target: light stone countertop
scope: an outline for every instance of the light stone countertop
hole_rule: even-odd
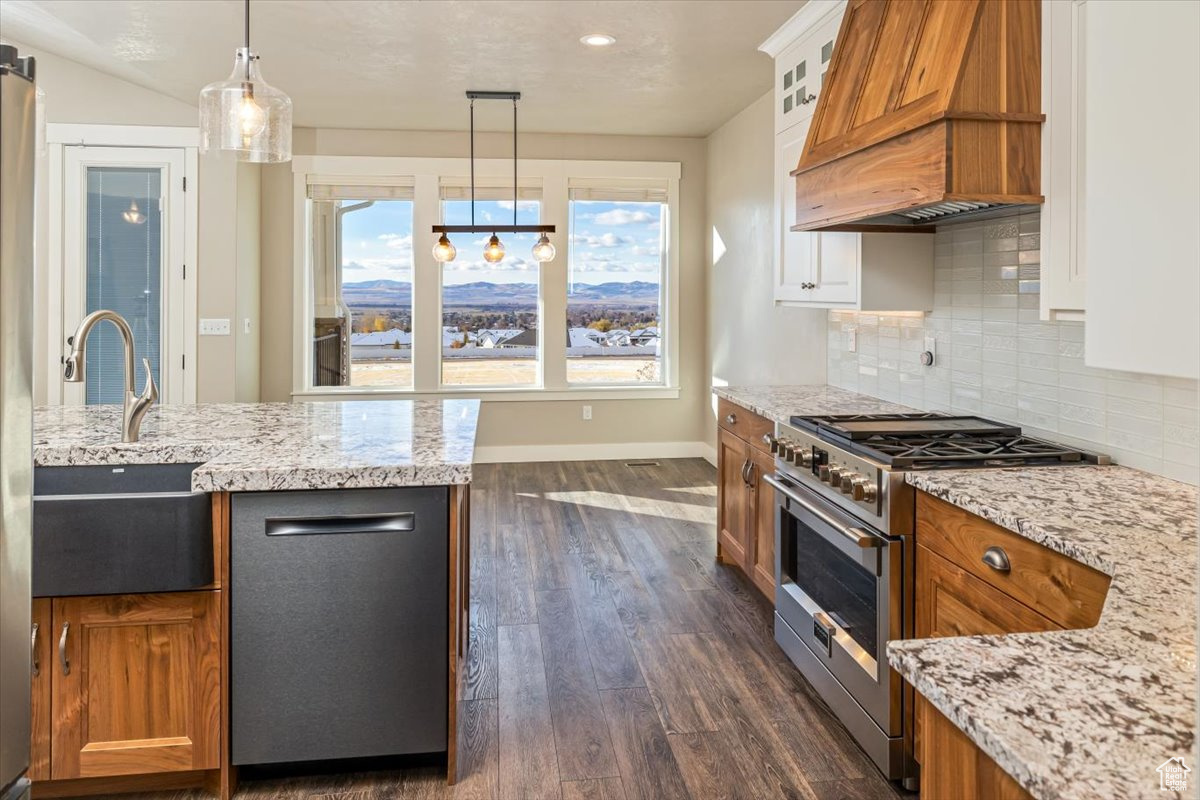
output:
[[[888,643],[889,663],[1035,798],[1184,798],[1184,793],[1162,791],[1156,768],[1169,758],[1182,755],[1194,770],[1197,684],[1197,487],[1118,466],[1072,466],[1005,469],[909,472],[906,479],[914,486],[1113,577],[1099,625],[1089,630],[899,641]]]
[[[792,415],[891,413],[913,412],[915,409],[824,384],[814,385],[776,386],[722,386],[713,388],[713,393],[740,406],[778,423],[788,423]]]
[[[209,492],[270,491],[463,484],[470,483],[480,403],[473,399],[408,399],[379,401],[335,401],[290,403],[171,405],[154,406],[143,421],[139,443],[120,442],[121,408],[115,405],[39,407],[34,414],[34,464],[40,466],[168,463],[200,463],[192,477],[192,490]]]

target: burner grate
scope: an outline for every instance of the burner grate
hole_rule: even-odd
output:
[[[973,463],[984,465],[1011,462],[1026,464],[1051,462],[1064,463],[1080,461],[1084,456],[1081,452],[1064,446],[1022,435],[983,436],[972,434],[947,433],[929,436],[878,435],[855,442],[857,448],[874,458],[895,467],[963,466]]]

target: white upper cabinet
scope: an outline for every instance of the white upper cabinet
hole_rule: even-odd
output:
[[[1200,147],[1200,4],[1170,0],[1095,0],[1087,4],[1083,59],[1086,76],[1083,98],[1086,139],[1084,143],[1083,240],[1087,258],[1085,360],[1090,366],[1191,378],[1200,377],[1200,223]]]
[[[878,234],[791,231],[796,218],[796,181],[790,174],[799,162],[825,76],[831,62],[836,38],[846,5],[845,1],[812,0],[759,48],[775,58],[775,231],[774,300],[783,305],[881,311],[912,311],[933,309],[933,236],[923,233]]]
[[[1046,320],[1083,319],[1085,305],[1086,267],[1084,227],[1085,176],[1084,167],[1085,99],[1085,37],[1089,0],[1044,0],[1042,10],[1043,81],[1042,86],[1043,108],[1047,118],[1042,133],[1042,190],[1046,199],[1041,212],[1040,236],[1041,292],[1041,317]]]
[[[830,65],[835,41],[845,6],[845,2],[808,4],[761,48],[775,57],[775,133],[780,133],[798,123],[811,118],[824,82],[825,75]],[[788,44],[776,53],[767,48],[784,45],[780,36],[787,37]]]

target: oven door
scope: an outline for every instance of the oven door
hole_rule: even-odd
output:
[[[818,494],[780,473],[765,479],[778,491],[776,611],[810,651],[887,735],[901,735],[900,694],[896,675],[887,664],[884,650],[888,640],[901,638],[900,570],[902,541],[889,539],[821,498]]]

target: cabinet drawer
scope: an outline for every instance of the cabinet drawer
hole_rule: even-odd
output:
[[[774,432],[774,423],[767,419],[724,398],[718,398],[718,423],[721,428],[730,432],[747,442],[753,447],[764,452],[769,452],[769,445],[763,437]]]
[[[923,492],[918,492],[916,534],[918,543],[1065,628],[1083,628],[1095,625],[1101,613],[1110,580],[1108,576],[1054,551]],[[990,566],[984,559],[989,550],[1008,559],[1009,569],[1005,571]]]

